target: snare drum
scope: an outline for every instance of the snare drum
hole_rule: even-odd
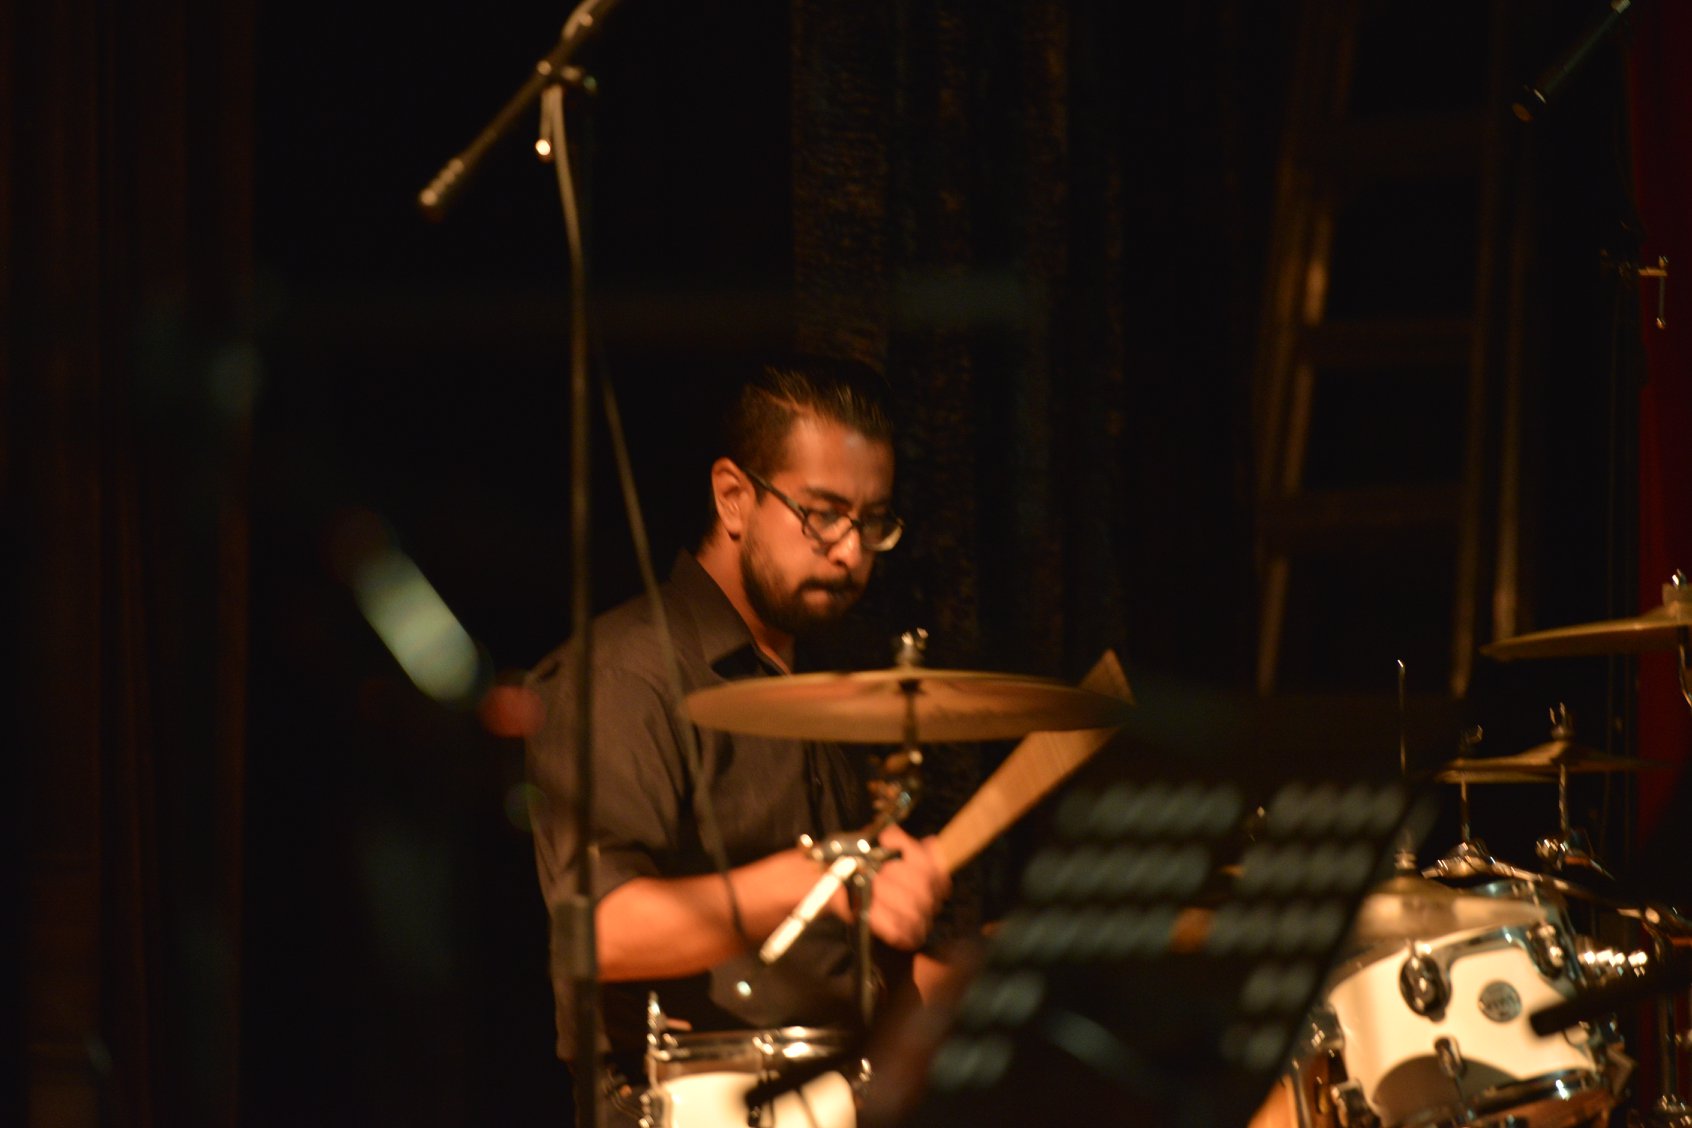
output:
[[[789,1026],[776,1030],[697,1033],[664,1033],[653,1040],[646,1053],[649,1087],[644,1099],[646,1113],[642,1121],[651,1128],[729,1128],[746,1125],[789,1128],[855,1128],[858,1087],[867,1080],[867,1062],[845,1058],[852,1041],[843,1031]],[[835,1065],[756,1109],[748,1109],[747,1094],[762,1082],[775,1082],[799,1072],[808,1073],[829,1062]]]
[[[1378,945],[1341,966],[1325,999],[1339,1027],[1339,1054],[1347,1079],[1335,1094],[1342,1102],[1378,1117],[1385,1128],[1401,1125],[1463,1125],[1505,1120],[1536,1128],[1582,1124],[1601,1120],[1614,1103],[1602,1065],[1606,1054],[1582,1026],[1544,1037],[1532,1033],[1530,1014],[1572,996],[1576,959],[1570,933],[1559,908],[1525,897],[1519,903],[1532,909],[1524,923],[1462,930],[1434,938]]]

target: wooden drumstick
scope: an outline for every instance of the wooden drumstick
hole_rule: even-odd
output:
[[[936,837],[941,863],[948,873],[956,872],[1104,746],[1119,729],[1114,728],[1032,733],[1021,742]],[[1082,688],[1134,704],[1133,695],[1115,652],[1108,649],[1080,684]]]

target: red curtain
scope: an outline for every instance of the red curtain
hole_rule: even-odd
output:
[[[1641,610],[1658,605],[1662,585],[1677,567],[1692,572],[1692,273],[1692,162],[1692,75],[1684,65],[1685,46],[1692,42],[1692,6],[1679,3],[1643,4],[1629,49],[1634,166],[1643,231],[1640,264],[1655,265],[1659,255],[1666,256],[1673,275],[1667,290],[1666,329],[1656,328],[1658,282],[1641,279],[1641,323],[1647,376],[1640,400],[1639,471],[1639,579]],[[1662,654],[1646,654],[1639,663],[1639,748],[1645,757],[1684,764],[1692,753],[1692,716],[1678,689],[1674,662]],[[1649,837],[1677,790],[1670,772],[1645,775],[1641,785],[1641,832]]]

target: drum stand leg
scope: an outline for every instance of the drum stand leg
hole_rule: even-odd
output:
[[[872,863],[866,858],[855,871],[851,880],[851,898],[853,903],[857,930],[857,981],[859,1012],[865,1029],[869,1030],[874,1016],[875,997],[872,955],[872,936],[870,924],[870,911],[873,892],[873,878],[870,872],[871,865],[879,866],[879,860]]]
[[[1681,692],[1688,706],[1692,708],[1692,653],[1692,631],[1682,626],[1677,633],[1678,680]]]
[[[1670,994],[1659,998],[1656,1004],[1662,1092],[1651,1108],[1636,1122],[1650,1128],[1692,1128],[1692,1108],[1686,1101],[1681,1089],[1680,1055],[1687,1049],[1687,1038],[1679,1030],[1679,1009],[1681,1001],[1676,995]],[[1666,959],[1675,953],[1670,938],[1652,931],[1653,954],[1660,959]]]

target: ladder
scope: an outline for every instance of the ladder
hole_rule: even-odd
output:
[[[1259,622],[1256,680],[1259,693],[1389,687],[1388,661],[1408,650],[1441,668],[1452,694],[1460,697],[1469,680],[1483,580],[1483,521],[1497,469],[1486,430],[1498,342],[1490,331],[1497,303],[1501,157],[1509,0],[1470,6],[1461,19],[1435,18],[1424,5],[1353,0],[1305,0],[1280,158],[1253,393]]]

